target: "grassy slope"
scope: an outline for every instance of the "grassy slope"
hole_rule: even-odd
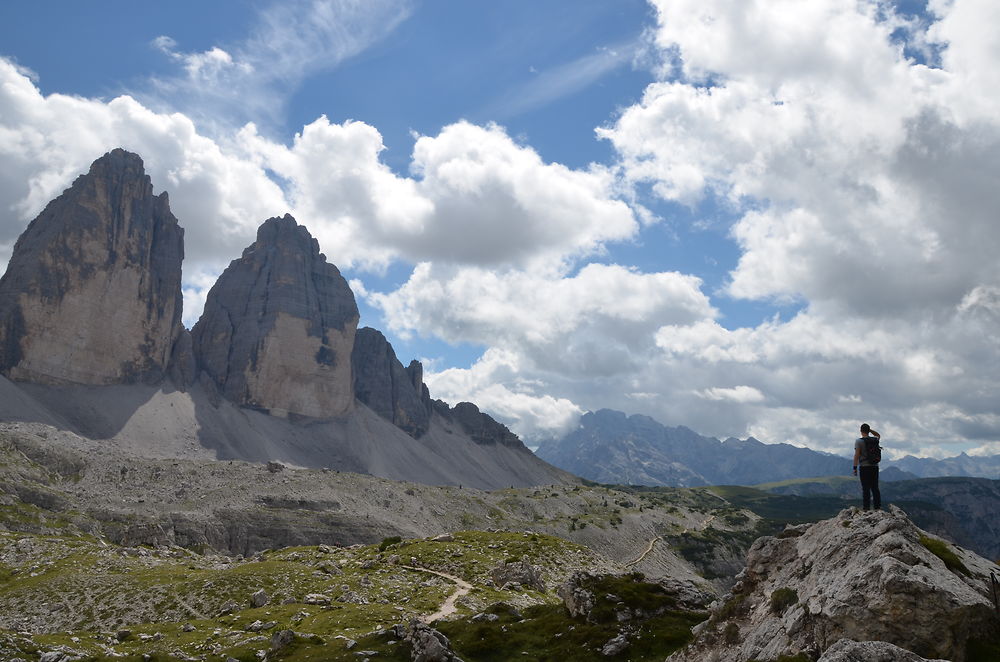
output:
[[[454,534],[454,541],[408,540],[386,546],[370,545],[343,549],[318,547],[287,548],[246,559],[198,555],[182,549],[121,548],[91,538],[0,532],[0,621],[0,658],[37,659],[43,651],[64,650],[91,660],[130,659],[174,659],[207,655],[209,659],[255,660],[270,647],[273,634],[286,628],[297,632],[296,640],[267,659],[308,660],[358,659],[356,651],[375,650],[381,659],[409,660],[409,647],[387,628],[433,612],[455,590],[453,582],[428,572],[400,567],[404,563],[455,575],[474,585],[470,594],[458,602],[458,619],[439,625],[454,638],[459,654],[467,660],[508,659],[502,656],[527,646],[537,647],[537,659],[556,659],[570,642],[580,646],[574,659],[607,659],[593,648],[616,635],[620,626],[613,617],[594,624],[571,620],[554,590],[572,570],[606,566],[591,550],[554,537],[535,534],[470,531]],[[673,609],[668,597],[654,596],[666,611],[650,622],[629,659],[660,659],[689,638],[690,627],[705,616]],[[524,588],[500,590],[489,581],[489,571],[504,561],[524,558],[543,568],[547,591]],[[647,608],[659,587],[624,576],[613,589]],[[503,615],[496,621],[471,623],[468,617],[488,609]],[[271,599],[264,607],[250,608],[250,597],[261,588]],[[315,592],[330,597],[330,605],[307,604],[306,596]],[[269,626],[257,633],[247,628],[258,621]],[[222,614],[229,602],[237,605],[230,614]],[[482,641],[494,641],[485,653]]]

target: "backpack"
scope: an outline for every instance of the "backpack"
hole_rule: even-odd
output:
[[[881,457],[881,449],[879,445],[879,438],[869,437],[862,438],[863,442],[861,457],[862,460],[876,464],[880,463]]]

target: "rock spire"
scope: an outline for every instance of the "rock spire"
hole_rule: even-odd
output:
[[[0,282],[0,371],[11,379],[53,384],[68,383],[99,385],[161,381],[167,372],[173,346],[181,331],[181,264],[183,257],[183,232],[169,208],[167,193],[154,196],[140,156],[116,148],[95,161],[87,174],[81,176],[34,219],[16,243],[6,272]]]
[[[320,418],[339,416],[352,409],[354,398],[351,373],[351,354],[359,316],[353,293],[337,268],[320,253],[317,241],[289,215],[267,220],[259,227],[256,240],[225,270],[208,295],[202,317],[192,330],[194,353],[198,366],[224,397],[237,404],[257,408],[279,416],[298,415]]]
[[[405,369],[397,357],[391,345],[381,332],[368,326],[358,330],[352,354],[355,396],[378,414],[415,438],[421,437],[429,428],[431,409],[429,393],[422,380],[422,365],[414,360]]]

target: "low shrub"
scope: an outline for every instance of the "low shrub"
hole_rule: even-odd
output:
[[[399,544],[403,539],[399,536],[391,536],[383,539],[379,545],[379,551],[383,552],[389,547],[396,544]]]
[[[798,596],[795,589],[784,587],[776,590],[771,594],[770,607],[772,612],[780,615],[790,606],[798,602]]]

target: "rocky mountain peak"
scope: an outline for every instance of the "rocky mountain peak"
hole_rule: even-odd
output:
[[[414,360],[405,369],[397,358],[392,346],[381,332],[368,326],[358,330],[353,348],[352,359],[355,395],[361,401],[382,417],[391,422],[414,438],[419,438],[428,431],[430,423],[431,407],[429,393],[422,380],[422,365]]]
[[[736,661],[805,655],[814,660],[857,659],[918,660],[924,658],[944,658],[961,662],[979,642],[1000,639],[1000,626],[989,591],[991,573],[1000,573],[1000,567],[964,549],[933,536],[916,527],[901,509],[891,505],[888,512],[847,509],[835,517],[815,524],[788,527],[780,536],[759,538],[748,551],[746,567],[729,594],[714,606],[710,619],[698,629],[694,643],[669,658],[671,662],[703,660]],[[890,657],[834,657],[833,653],[854,645],[836,644],[842,640],[888,643],[891,649],[904,649]]]
[[[160,381],[166,373],[174,343],[181,332],[181,264],[183,257],[183,232],[170,210],[166,193],[154,196],[140,156],[117,148],[95,161],[87,174],[81,176],[34,219],[16,243],[8,268],[0,282],[0,372],[15,380],[48,383],[111,384]]]
[[[431,403],[434,410],[446,420],[457,422],[475,443],[482,445],[500,445],[528,452],[522,441],[506,426],[480,410],[476,405],[470,402],[460,402],[453,407],[440,400],[435,400]]]
[[[344,415],[353,405],[351,354],[359,316],[354,296],[338,269],[320,252],[318,242],[289,215],[266,220],[259,228],[256,241],[244,250],[242,256],[230,264],[208,294],[202,317],[192,330],[194,353],[198,366],[222,395],[233,402],[281,416],[295,415],[322,418]]]

